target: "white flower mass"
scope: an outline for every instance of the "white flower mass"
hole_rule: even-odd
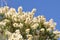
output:
[[[7,36],[8,36],[8,40],[36,40],[37,37],[37,40],[57,40],[60,36],[60,31],[59,31],[55,29],[56,24],[57,23],[52,20],[54,19],[50,19],[49,21],[46,21],[46,18],[42,15],[40,15],[36,17],[35,18],[34,14],[36,11],[35,7],[31,12],[23,12],[23,8],[22,7],[18,7],[18,12],[14,9],[16,8],[11,8],[7,6],[3,6],[5,7],[0,7],[0,18],[1,16],[0,21],[0,30],[1,28],[0,33],[2,33],[2,35]]]

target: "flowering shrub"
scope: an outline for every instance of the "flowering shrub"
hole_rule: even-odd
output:
[[[55,29],[56,24],[53,20],[53,19],[48,20],[50,21],[46,21],[46,18],[42,15],[40,15],[36,17],[34,17],[34,12],[35,14],[36,9],[34,9],[30,12],[22,12],[22,7],[20,7],[18,8],[18,12],[15,12],[17,11],[13,8],[9,8],[8,6],[3,6],[5,7],[0,7],[0,33],[2,33],[2,35],[6,36],[4,37],[8,36],[8,40],[57,40],[58,39],[60,35],[60,31],[59,31]]]

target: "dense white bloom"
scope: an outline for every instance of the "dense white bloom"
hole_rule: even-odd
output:
[[[18,26],[21,28],[23,28],[23,24],[21,22]]]
[[[53,19],[50,19],[49,22],[51,25],[53,23]]]
[[[14,28],[15,27],[19,27],[18,23],[13,23]]]
[[[44,26],[47,28],[49,28],[49,22],[44,22]]]
[[[21,23],[17,24],[19,23],[14,23],[13,25],[14,27],[18,27],[22,28],[23,26],[23,24]]]
[[[3,13],[7,13],[9,11],[9,7],[8,6],[4,6],[4,8],[2,10]]]
[[[6,22],[0,22],[0,26],[6,26]]]
[[[8,40],[23,40],[23,39],[22,35],[21,35],[19,30],[16,30],[14,34],[13,32],[12,34],[9,38]]]
[[[33,16],[36,11],[35,7],[31,12],[33,14]]]
[[[32,22],[36,23],[38,21],[36,17],[34,17],[32,21]]]
[[[6,13],[5,14],[6,19],[7,18],[11,18],[14,13],[8,12]]]
[[[48,28],[47,31],[50,32],[53,30],[50,28]]]
[[[22,8],[21,5],[18,9],[18,14],[20,14],[21,16],[22,12]]]
[[[53,31],[55,29],[56,23],[52,21],[54,20],[52,19],[50,20],[48,21],[50,22],[44,22],[44,26],[47,28],[51,28]]]
[[[9,7],[8,6],[0,7],[0,16],[4,18],[2,20],[0,20],[0,28],[1,30],[0,30],[3,33],[5,32],[6,35],[8,35],[8,40],[23,40],[23,39],[25,40],[26,39],[26,40],[32,40],[32,37],[34,39],[35,37],[38,37],[38,39],[37,40],[40,39],[40,38],[43,37],[43,39],[45,39],[46,40],[45,37],[48,37],[47,40],[51,40],[51,39],[49,39],[50,37],[49,34],[52,33],[51,36],[53,36],[55,34],[55,36],[53,38],[57,39],[60,36],[60,31],[54,31],[55,30],[56,23],[54,22],[53,19],[50,19],[49,21],[46,21],[46,18],[42,15],[41,16],[34,17],[34,13],[35,13],[36,9],[34,9],[31,12],[30,11],[29,12],[23,12],[23,10],[22,7],[20,7],[18,8],[18,12],[15,10],[15,8],[11,8],[9,9]],[[47,33],[45,33],[45,30]],[[7,30],[6,32],[5,30]],[[47,34],[45,35],[45,34]],[[44,35],[44,37],[43,36]],[[40,37],[40,36],[42,36]],[[26,38],[27,37],[27,39]],[[3,15],[2,14],[3,14]],[[1,16],[2,15],[2,16]]]
[[[30,31],[30,30],[31,29],[27,29],[25,30],[28,35]]]
[[[16,30],[15,33],[17,34],[14,34],[18,37],[16,37],[17,39],[15,40],[23,40],[23,39],[22,35],[21,35],[19,30]]]
[[[37,17],[38,23],[42,22],[41,21],[40,16]]]
[[[20,21],[24,21],[26,19],[26,15],[23,15],[19,16]]]
[[[32,40],[33,36],[29,34],[27,36],[28,40]]]
[[[46,22],[46,18],[42,15],[41,17],[40,14],[37,18],[37,22],[39,23],[43,23]]]
[[[33,17],[34,15],[30,12],[29,11],[27,16],[31,19],[33,19]]]
[[[2,11],[3,7],[1,7],[0,10],[0,14],[4,13]]]
[[[39,25],[40,24],[36,23],[30,27],[33,29],[37,29],[37,28]]]
[[[11,18],[16,12],[17,11],[13,8],[9,8],[11,9],[6,13],[5,14],[6,19],[7,18]]]
[[[40,18],[41,22],[45,22],[46,20],[46,18],[44,16],[40,16]]]
[[[43,32],[46,30],[43,28],[41,28],[40,31]]]
[[[55,39],[58,39],[59,37],[59,35],[54,36]]]
[[[16,33],[12,33],[11,37],[8,38],[11,40],[15,40],[17,36]]]
[[[56,23],[52,20],[54,19],[50,19],[49,21],[49,25],[53,25],[56,26]]]
[[[28,17],[27,17],[25,22],[26,24],[30,24],[31,23],[31,19]]]
[[[52,32],[55,34],[60,34],[60,31],[56,31],[58,30]]]
[[[17,38],[16,40],[23,40],[23,38],[21,34],[19,34],[18,33]]]
[[[9,39],[12,35],[12,33],[6,30],[5,32],[6,36],[7,34]]]
[[[14,13],[16,13],[16,10],[14,8],[10,8],[9,12]]]
[[[51,29],[55,29],[56,23],[52,21],[54,20],[52,19],[49,20],[49,25]]]
[[[10,21],[11,20],[5,19],[4,18],[3,22],[9,23]]]
[[[18,21],[17,16],[15,13],[13,16],[12,14],[12,20],[13,22],[17,22]]]
[[[18,28],[15,32],[15,33],[20,34],[20,32]]]

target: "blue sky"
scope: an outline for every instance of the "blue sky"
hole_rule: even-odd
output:
[[[13,7],[17,10],[19,6],[22,6],[23,7],[23,11],[30,11],[34,8],[38,9],[37,10],[35,14],[35,16],[42,15],[44,15],[48,21],[50,18],[53,18],[56,23],[57,21],[57,24],[56,29],[60,30],[60,0],[6,0],[7,3],[9,7]],[[3,5],[5,5],[4,2]],[[1,1],[0,4],[1,6]]]

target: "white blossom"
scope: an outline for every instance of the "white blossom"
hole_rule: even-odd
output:
[[[26,24],[30,24],[31,23],[31,19],[28,17],[27,17],[25,22]]]
[[[4,7],[1,7],[0,10],[0,14],[4,13],[2,12],[3,8]]]
[[[51,28],[47,28],[47,31],[50,32],[53,30]]]
[[[34,17],[32,21],[32,22],[36,23],[38,21],[36,17]]]
[[[18,23],[13,23],[14,28],[15,27],[19,27]]]
[[[6,22],[0,22],[0,26],[6,26]]]
[[[20,14],[21,16],[22,12],[22,8],[21,5],[18,9],[18,14]]]
[[[52,40],[50,39],[49,38],[51,36],[56,35],[52,38],[57,39],[60,37],[60,31],[56,31],[55,27],[56,25],[56,24],[53,20],[53,19],[48,20],[50,21],[46,21],[46,19],[42,14],[40,17],[40,15],[36,17],[35,18],[34,14],[36,11],[35,7],[30,13],[30,11],[28,12],[23,12],[23,8],[21,6],[18,8],[18,12],[14,9],[16,8],[10,8],[7,6],[3,6],[5,7],[0,7],[0,16],[4,16],[3,17],[2,21],[1,19],[0,22],[0,31],[3,33],[5,33],[5,35],[8,35],[8,40],[26,40],[24,39],[29,40],[34,40],[32,39],[36,37],[35,36],[39,38],[41,38],[42,36],[44,40],[44,38],[45,37],[49,37],[46,39],[45,40]],[[49,36],[50,32],[52,34]],[[45,36],[43,37],[43,35]],[[4,15],[2,15],[2,14],[3,14]],[[48,33],[46,33],[46,32],[47,32]],[[44,34],[45,34],[47,35],[45,35]],[[28,38],[25,38],[26,37]]]
[[[60,31],[56,31],[58,30],[52,32],[55,34],[60,34]]]
[[[3,13],[7,13],[9,11],[9,7],[8,6],[4,6],[4,8],[2,10]]]
[[[30,31],[30,30],[31,29],[27,29],[25,30],[28,35]]]
[[[19,25],[20,28],[23,28],[23,24],[21,22]]]
[[[43,28],[41,28],[40,31],[43,32],[46,30]]]
[[[37,28],[39,25],[40,24],[36,23],[30,27],[33,29],[37,29]]]

